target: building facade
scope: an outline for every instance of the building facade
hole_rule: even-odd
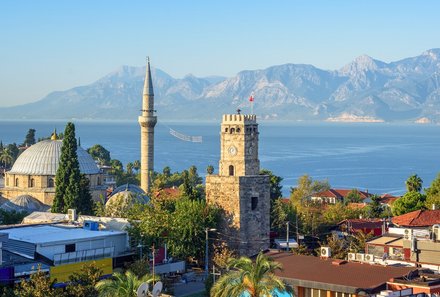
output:
[[[220,134],[221,140],[219,175],[207,175],[206,180],[206,198],[208,203],[219,206],[223,212],[219,235],[228,243],[229,247],[235,250],[242,255],[255,255],[260,251],[269,248],[270,192],[269,175],[259,175],[260,169],[260,164],[258,156],[258,125],[255,115],[243,115],[239,113],[223,115]]]
[[[155,116],[154,103],[154,95],[149,60],[147,57],[147,62],[146,75],[144,83],[142,109],[142,115],[137,118],[141,128],[141,188],[147,193],[149,193],[151,184],[151,176],[154,170],[154,129],[157,122],[157,117]]]

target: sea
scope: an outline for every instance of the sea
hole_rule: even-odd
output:
[[[287,197],[291,187],[296,186],[299,177],[306,174],[316,180],[327,180],[333,188],[355,188],[377,194],[389,193],[399,195],[405,192],[405,181],[411,174],[417,174],[422,178],[424,187],[428,187],[440,171],[440,125],[395,124],[383,123],[337,123],[273,122],[259,121],[259,156],[261,167],[270,170],[276,175],[282,177],[283,195]],[[195,165],[198,169],[200,175],[205,177],[207,165],[213,165],[217,173],[220,153],[220,122],[163,122],[159,121],[155,129],[155,171],[161,171],[166,166],[170,166],[172,171],[181,171]],[[133,121],[93,121],[75,120],[76,136],[80,139],[81,147],[88,148],[95,144],[100,144],[110,151],[112,158],[120,160],[124,165],[140,158],[140,128],[138,123]],[[0,120],[0,140],[3,144],[14,143],[22,143],[28,130],[32,128],[36,130],[36,138],[49,136],[55,129],[61,133],[64,129],[67,121],[8,121]],[[202,136],[202,142],[193,142],[181,140],[170,133],[170,128],[186,136]]]

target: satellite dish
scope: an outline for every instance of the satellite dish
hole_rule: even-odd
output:
[[[137,292],[137,297],[146,297],[147,295],[149,286],[148,285],[145,281],[144,283],[143,283],[138,287]]]
[[[158,281],[160,282],[157,282],[154,286],[152,290],[152,296],[155,297],[159,296],[160,292],[161,293],[163,286],[162,282]]]

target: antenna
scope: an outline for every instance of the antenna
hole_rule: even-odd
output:
[[[160,292],[161,293],[163,286],[162,282],[158,281],[160,282],[157,282],[154,286],[152,290],[152,296],[155,297],[159,296]]]
[[[146,297],[148,292],[148,287],[149,289],[148,283],[144,282],[138,287],[137,292],[137,297]]]

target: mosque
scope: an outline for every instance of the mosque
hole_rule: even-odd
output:
[[[57,139],[55,132],[50,139],[41,141],[29,147],[17,158],[10,171],[6,172],[4,181],[5,187],[0,189],[3,197],[10,200],[1,206],[4,209],[14,209],[13,204],[19,206],[16,210],[20,210],[20,206],[31,210],[43,210],[47,209],[52,205],[55,194],[55,177],[59,164],[59,159],[61,154],[62,140]],[[93,159],[84,149],[78,146],[77,151],[78,159],[81,173],[86,175],[90,182],[90,191],[94,199],[99,199],[100,195],[105,195],[105,187],[103,184],[103,175]]]

